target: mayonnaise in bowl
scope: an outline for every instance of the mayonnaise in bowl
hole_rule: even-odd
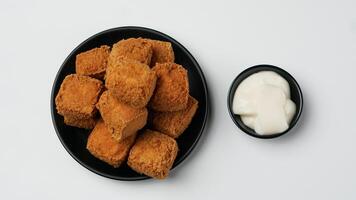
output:
[[[247,126],[255,131],[258,135],[271,135],[281,133],[287,130],[296,112],[296,104],[291,100],[290,87],[287,81],[277,73],[272,71],[260,71],[249,76],[242,81],[238,86],[234,94],[232,105],[232,110],[234,114],[240,115],[242,122]]]

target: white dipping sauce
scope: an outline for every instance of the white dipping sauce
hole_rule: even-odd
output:
[[[283,132],[289,128],[289,125],[296,111],[296,105],[290,98],[290,88],[288,82],[278,74],[272,71],[262,71],[251,75],[241,82],[235,92],[233,102],[233,112],[241,116],[242,122],[247,126],[255,130],[255,132],[261,135],[269,135]]]

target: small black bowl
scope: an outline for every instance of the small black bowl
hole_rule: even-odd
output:
[[[301,89],[297,82],[289,73],[282,69],[278,67],[271,65],[264,64],[260,65],[257,65],[249,68],[240,73],[234,80],[231,85],[229,90],[227,102],[228,106],[228,110],[231,117],[234,123],[243,131],[249,135],[257,138],[266,139],[275,138],[285,134],[291,130],[295,126],[299,119],[301,115],[303,107],[303,97]],[[283,77],[289,83],[291,94],[291,99],[296,105],[296,112],[287,130],[281,133],[269,135],[261,135],[257,134],[254,130],[246,126],[242,121],[240,115],[233,114],[232,108],[233,100],[235,92],[240,83],[246,78],[251,75],[261,71],[272,71],[277,73]]]
[[[209,109],[208,88],[202,71],[199,65],[187,49],[174,39],[167,35],[149,28],[128,26],[110,29],[99,33],[91,37],[83,42],[71,52],[63,63],[58,72],[54,81],[51,95],[50,106],[53,124],[58,137],[69,154],[84,167],[95,173],[108,178],[128,181],[146,179],[150,177],[136,173],[125,164],[118,168],[114,168],[92,156],[86,148],[87,139],[90,131],[65,125],[63,121],[63,117],[57,113],[55,103],[55,98],[59,90],[61,83],[66,76],[75,72],[75,58],[78,53],[103,45],[112,45],[122,39],[133,37],[140,37],[166,41],[171,42],[175,55],[175,62],[182,65],[188,71],[190,95],[199,100],[199,106],[195,115],[190,125],[185,131],[177,140],[179,151],[173,166],[173,169],[189,156],[199,140],[203,132],[208,119]]]

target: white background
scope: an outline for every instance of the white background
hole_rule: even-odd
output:
[[[215,199],[356,199],[356,76],[356,1],[301,0],[295,1],[280,0],[260,1],[253,0],[237,1],[149,1],[115,0],[110,2],[98,1],[24,1],[0,0],[0,113],[0,199],[194,199],[202,197]],[[149,180],[134,182],[121,182],[101,177],[80,166],[63,148],[56,135],[50,117],[50,92],[56,72],[68,54],[80,43],[97,32],[124,25],[135,25],[149,27],[163,32],[173,37],[186,46],[199,62],[206,76],[211,94],[212,108],[211,117],[203,138],[193,154],[164,181]],[[267,63],[279,66],[290,72],[298,81],[304,92],[305,107],[303,115],[293,132],[277,139],[269,140],[255,139],[241,132],[231,121],[227,111],[226,101],[228,88],[234,77],[247,67],[262,63]]]

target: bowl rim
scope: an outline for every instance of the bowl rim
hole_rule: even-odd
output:
[[[232,120],[238,128],[247,134],[253,137],[261,139],[271,139],[279,137],[289,132],[293,129],[298,122],[302,113],[303,109],[303,94],[300,86],[294,77],[290,73],[283,69],[279,67],[269,64],[258,64],[247,68],[237,75],[232,82],[229,88],[227,98],[227,105],[229,114]],[[235,89],[233,92],[233,88],[237,87],[244,79],[243,79],[238,82],[238,78],[257,69],[258,71],[252,72],[249,76],[260,71],[272,71],[280,75],[285,79],[286,79],[288,83],[292,82],[296,86],[297,90],[298,98],[301,106],[297,107],[296,114],[293,118],[290,124],[288,129],[281,133],[274,134],[268,135],[261,135],[257,134],[254,130],[247,127],[241,124],[242,122],[236,119],[237,115],[233,113],[232,108],[232,102],[230,102],[230,98],[232,101],[235,93]],[[281,74],[282,72],[287,78]],[[265,68],[260,70],[259,68]]]
[[[195,148],[199,142],[205,130],[207,121],[209,117],[210,111],[210,103],[209,98],[208,87],[206,79],[200,66],[196,60],[188,50],[180,43],[176,40],[170,36],[162,32],[150,28],[139,26],[122,26],[108,29],[97,33],[91,36],[82,42],[73,49],[65,59],[58,70],[54,79],[53,84],[51,89],[50,106],[52,123],[55,130],[56,134],[65,150],[70,154],[73,159],[77,161],[80,165],[84,167],[90,171],[96,174],[110,179],[124,181],[134,181],[150,179],[152,178],[143,174],[137,177],[122,177],[114,176],[98,170],[94,169],[78,158],[74,154],[67,146],[60,134],[55,120],[55,94],[54,94],[56,86],[59,76],[65,65],[68,61],[75,53],[80,47],[89,42],[95,38],[103,34],[110,32],[129,30],[142,31],[151,33],[157,35],[161,36],[171,42],[178,46],[188,57],[193,63],[198,73],[202,80],[203,87],[205,94],[205,108],[205,113],[201,128],[200,127],[199,133],[193,144],[189,147],[185,154],[175,163],[171,170],[173,170],[184,161],[186,160]]]

